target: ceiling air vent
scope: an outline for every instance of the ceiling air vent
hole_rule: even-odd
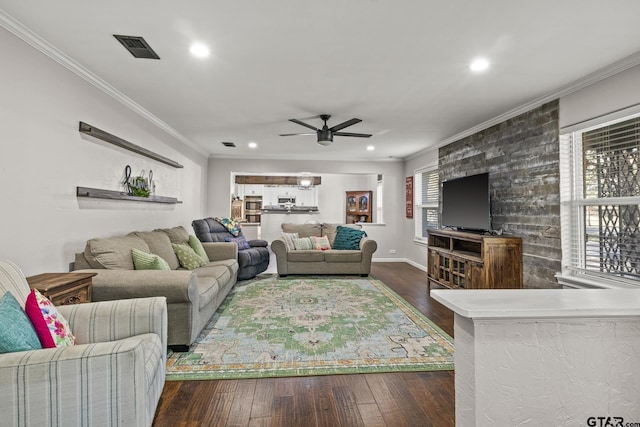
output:
[[[231,142],[224,142],[223,140],[222,144],[226,147],[231,147],[235,148],[236,147],[235,143]]]
[[[143,37],[131,36],[117,35],[113,36],[136,58],[159,59],[161,58],[158,56],[144,39]]]

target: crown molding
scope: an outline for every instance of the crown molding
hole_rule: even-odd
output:
[[[188,139],[166,123],[105,81],[101,79],[83,66],[69,57],[50,43],[45,40],[8,14],[4,10],[0,9],[0,25],[19,38],[94,86],[139,115],[166,133],[194,150],[207,158],[209,154],[196,144]]]
[[[407,157],[406,160],[410,160],[426,153],[467,137],[522,114],[539,107],[549,102],[571,94],[610,77],[620,73],[640,64],[640,51],[637,52],[611,64],[555,90],[543,96],[534,99],[522,105],[466,130],[445,139],[433,146],[426,148]]]

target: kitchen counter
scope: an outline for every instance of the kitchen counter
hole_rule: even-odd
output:
[[[289,208],[276,206],[267,206],[262,208],[262,213],[294,213],[298,212],[301,213],[318,212],[319,210],[317,206],[293,206]]]

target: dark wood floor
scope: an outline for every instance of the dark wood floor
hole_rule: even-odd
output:
[[[153,426],[266,426],[281,427],[388,426],[454,426],[454,376],[453,371],[339,375],[325,376],[236,380],[166,382],[156,415]],[[373,263],[372,275],[381,280],[453,337],[453,313],[428,296],[426,273],[406,263]]]

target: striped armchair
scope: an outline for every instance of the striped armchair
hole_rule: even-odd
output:
[[[68,321],[77,340],[74,346],[0,354],[0,425],[20,426],[150,426],[164,385],[167,341],[167,310],[164,296],[83,304],[56,307]],[[0,297],[9,290],[23,307],[30,289],[23,274],[15,264],[0,260]]]

